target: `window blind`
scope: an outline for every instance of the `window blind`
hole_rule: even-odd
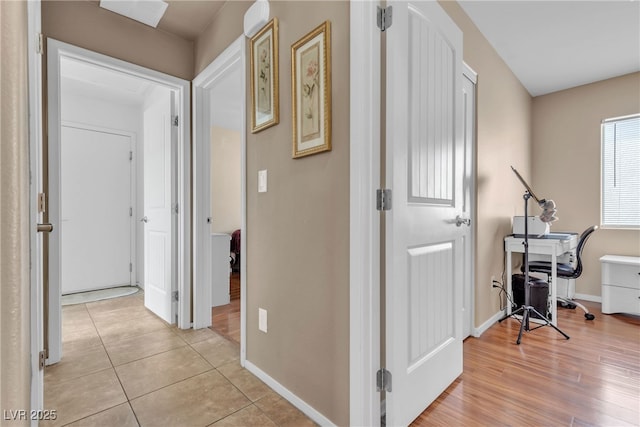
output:
[[[640,228],[640,115],[605,120],[602,124],[602,225],[610,227],[633,228]]]

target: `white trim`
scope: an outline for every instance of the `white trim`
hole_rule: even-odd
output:
[[[307,403],[270,376],[255,365],[249,361],[246,361],[246,369],[257,377],[301,411],[316,423],[322,426],[335,426],[335,424]]]
[[[190,328],[191,284],[190,261],[190,135],[190,94],[188,81],[52,39],[48,39],[48,97],[49,127],[48,131],[49,143],[49,203],[50,221],[54,226],[54,232],[50,236],[50,248],[49,252],[50,266],[49,282],[50,286],[49,305],[50,317],[49,336],[49,364],[59,361],[62,353],[60,346],[61,339],[60,304],[60,271],[59,266],[60,242],[59,235],[55,230],[59,222],[60,203],[59,182],[59,170],[60,154],[59,150],[60,132],[60,57],[71,58],[146,80],[174,91],[178,98],[178,114],[180,118],[178,142],[178,190],[177,199],[180,209],[177,248],[178,255],[177,264],[178,281],[177,286],[180,296],[178,311],[178,328]]]
[[[38,210],[38,192],[42,191],[42,138],[43,132],[42,109],[43,104],[42,93],[42,54],[37,52],[41,30],[41,5],[40,0],[32,0],[27,3],[28,23],[28,68],[29,90],[29,164],[31,181],[29,194],[30,206],[30,223],[29,227],[31,267],[30,274],[30,344],[31,362],[30,409],[35,411],[44,409],[44,371],[39,368],[39,353],[44,347],[43,322],[43,285],[42,266],[43,256],[42,233],[37,233],[36,228],[42,217]],[[31,426],[37,426],[38,420],[31,420]]]
[[[477,76],[478,78],[477,72],[474,71],[467,63],[463,61],[463,75],[469,79],[474,85],[477,85]]]
[[[351,1],[350,8],[350,232],[350,425],[362,425],[373,426],[380,425],[380,396],[376,390],[375,373],[380,367],[380,216],[375,207],[375,192],[380,182],[380,72],[380,33],[376,26],[377,2]]]
[[[587,294],[580,294],[576,293],[573,299],[580,300],[589,301],[591,302],[602,303],[602,297],[600,296],[591,295]]]
[[[210,154],[209,150],[210,104],[209,90],[216,81],[227,73],[230,67],[239,65],[243,78],[241,92],[242,100],[246,99],[246,80],[244,76],[246,68],[246,43],[243,35],[237,39],[197,76],[193,81],[194,143],[193,161],[194,229],[193,254],[194,288],[194,329],[211,326],[211,305],[210,234],[210,226],[207,222],[210,212]],[[241,344],[240,362],[243,367],[246,359],[246,242],[247,238],[246,197],[246,126],[243,126],[241,133],[241,252],[240,274],[241,278]],[[241,123],[246,124],[246,107],[243,101]]]
[[[478,338],[487,330],[502,318],[505,314],[507,310],[501,310],[496,313],[490,318],[478,327],[473,329],[472,336]]]

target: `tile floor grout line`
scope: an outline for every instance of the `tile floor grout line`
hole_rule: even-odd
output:
[[[188,346],[189,345],[185,343],[185,345],[180,346],[165,350],[160,351],[157,353],[152,354],[136,359],[117,365],[118,366],[114,365],[114,368],[118,368],[137,362],[157,356],[163,354],[183,348]]]
[[[110,410],[118,406],[129,403],[127,400],[126,402],[122,402],[115,405],[111,407],[103,409],[99,411],[77,419],[68,422],[62,425],[62,427],[68,426],[79,421],[89,418],[102,413]]]
[[[210,427],[217,423],[226,419],[238,413],[239,412],[244,410],[251,406],[253,406],[266,416],[272,421],[268,416],[267,414],[266,414],[252,402],[250,400],[250,403],[245,406],[242,407],[231,413],[230,413],[223,417],[218,419],[207,425],[207,427]]]
[[[138,420],[138,416],[133,408],[133,407],[130,400],[128,400],[127,403],[133,414],[139,427],[143,426],[142,425],[139,419]]]
[[[173,383],[165,385],[157,389],[151,390],[145,393],[135,397],[131,399],[129,399],[125,392],[129,402],[133,401],[148,395],[159,391],[172,386],[179,384],[183,382],[212,371],[217,371],[216,367],[212,367],[212,368],[184,378],[177,381]]]

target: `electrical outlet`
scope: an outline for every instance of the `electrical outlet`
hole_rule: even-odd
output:
[[[260,308],[259,309],[259,330],[265,333],[267,333],[267,310]]]

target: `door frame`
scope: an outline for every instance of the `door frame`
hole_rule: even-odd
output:
[[[193,79],[193,106],[194,128],[193,161],[194,204],[193,221],[194,225],[193,254],[194,288],[193,293],[194,329],[211,326],[211,272],[209,260],[211,256],[210,225],[206,219],[211,216],[210,183],[210,102],[209,90],[218,79],[224,76],[231,67],[239,64],[242,75],[241,84],[241,121],[243,125],[241,132],[241,253],[240,274],[241,278],[240,291],[240,326],[241,330],[240,349],[240,363],[244,368],[246,360],[246,267],[247,262],[246,249],[247,234],[246,195],[246,104],[246,37],[242,35],[233,42],[201,72]]]
[[[376,389],[376,371],[381,368],[380,315],[381,246],[380,214],[376,209],[376,189],[381,188],[381,31],[376,27],[377,7],[379,2],[368,2],[352,0],[350,4],[350,222],[350,398],[350,425],[380,426],[380,395]]]
[[[464,284],[463,297],[468,292],[470,300],[469,328],[470,336],[479,337],[480,335],[475,327],[475,289],[476,285],[475,281],[476,273],[475,250],[476,246],[477,226],[476,180],[477,160],[477,89],[478,75],[463,59],[462,65],[463,69],[463,79],[468,79],[473,85],[473,124],[472,129],[473,133],[471,145],[465,155],[470,155],[470,179],[469,183],[470,189],[470,216],[471,220],[470,227],[470,241],[471,251],[469,271],[471,273],[468,281]]]
[[[190,328],[191,279],[190,264],[190,126],[190,83],[185,80],[72,45],[48,38],[47,42],[48,98],[48,136],[49,170],[48,207],[50,223],[54,224],[54,232],[50,234],[49,269],[49,335],[48,364],[59,362],[62,355],[61,342],[60,262],[60,237],[55,228],[60,222],[60,140],[61,118],[60,89],[60,61],[63,57],[81,61],[148,81],[168,88],[176,93],[178,106],[177,113],[180,119],[178,126],[178,190],[177,199],[179,210],[177,248],[178,291],[180,296],[178,307],[178,327],[182,329]]]
[[[29,114],[29,165],[31,178],[30,189],[30,255],[31,259],[30,296],[30,318],[31,380],[30,394],[31,410],[42,410],[44,406],[44,370],[39,367],[39,353],[44,350],[43,271],[43,234],[36,231],[37,224],[42,222],[42,215],[38,208],[38,193],[43,191],[42,163],[43,159],[43,94],[42,89],[43,59],[42,49],[38,48],[41,31],[41,5],[40,0],[27,1],[28,27],[28,44]],[[31,425],[37,426],[38,420],[32,420]]]
[[[382,187],[381,166],[381,119],[382,107],[381,54],[383,33],[376,27],[378,1],[366,2],[351,0],[350,5],[350,232],[350,425],[380,425],[380,396],[376,389],[376,372],[381,366],[381,330],[380,326],[381,254],[380,215],[376,209],[375,191]],[[475,244],[477,211],[476,206],[476,137],[472,150],[473,154],[471,188],[472,221],[471,230],[472,247],[471,288],[473,293],[475,286]],[[475,297],[472,292],[472,306],[475,313]],[[473,336],[478,336],[476,329],[472,328]],[[475,322],[473,313],[470,321]],[[360,70],[369,70],[365,74]]]

